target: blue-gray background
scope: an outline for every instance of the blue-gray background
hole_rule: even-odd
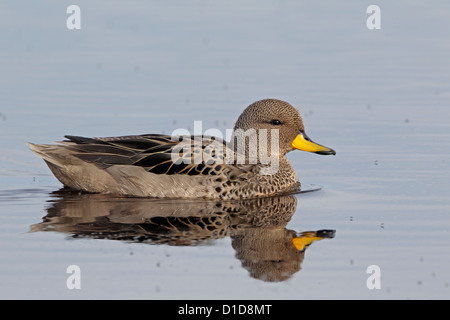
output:
[[[158,1],[0,1],[0,298],[248,298],[283,299],[330,298],[450,298],[449,256],[450,234],[449,166],[450,154],[450,4],[446,1],[344,1]],[[61,139],[64,134],[103,136],[150,133],[170,133],[177,128],[193,128],[194,120],[203,120],[203,128],[230,129],[241,111],[252,102],[264,98],[278,98],[288,101],[301,111],[309,137],[338,151],[336,158],[298,152],[290,154],[289,158],[303,183],[323,185],[323,191],[298,196],[300,204],[288,227],[295,230],[336,229],[336,238],[314,244],[307,250],[302,270],[283,283],[267,283],[251,278],[235,257],[228,237],[208,246],[186,247],[152,246],[101,240],[66,241],[66,235],[55,233],[28,233],[31,224],[38,223],[44,214],[49,192],[61,186],[42,161],[28,150],[25,142],[46,143]],[[72,264],[80,265],[83,271],[82,290],[67,290],[65,267]],[[81,7],[81,30],[68,30],[66,8],[73,3]],[[367,6],[377,4],[381,9],[381,31],[366,28]],[[366,267],[379,264],[382,275],[381,290],[368,290]]]

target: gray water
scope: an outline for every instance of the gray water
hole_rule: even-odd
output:
[[[140,1],[94,3],[80,0],[75,3],[81,8],[81,30],[69,30],[66,25],[68,1],[33,2],[1,1],[0,11],[0,299],[77,299],[81,298],[168,299],[449,299],[450,193],[450,5],[445,1],[376,1],[381,9],[381,30],[368,30],[366,7],[375,3],[362,1],[331,2],[275,1],[183,1],[173,3]],[[287,100],[301,111],[309,137],[338,151],[334,158],[297,151],[288,155],[304,187],[319,186],[323,189],[279,200],[293,204],[290,211],[282,213],[266,202],[263,207],[278,213],[275,229],[251,225],[224,218],[228,232],[173,237],[140,238],[134,235],[136,225],[157,215],[183,222],[183,216],[210,217],[206,212],[212,203],[163,203],[152,200],[122,200],[57,192],[62,187],[43,162],[28,149],[25,142],[46,143],[61,140],[63,135],[104,136],[151,133],[169,133],[178,128],[192,129],[195,120],[203,120],[203,128],[231,129],[240,112],[249,104],[264,97]],[[276,248],[288,234],[335,229],[334,237],[313,242],[305,251],[282,255],[275,249],[273,257],[265,258],[264,248]],[[267,259],[275,268],[291,258],[295,267],[277,277],[268,269],[257,269],[258,261]],[[67,289],[70,265],[79,266],[81,289]],[[369,289],[367,268],[378,265],[380,289]],[[251,216],[252,210],[244,206],[240,217]],[[79,226],[95,227],[98,232],[88,232]],[[116,234],[107,228],[120,228]]]

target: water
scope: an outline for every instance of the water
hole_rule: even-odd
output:
[[[99,4],[78,0],[81,11],[81,30],[66,29],[67,5],[56,1],[23,5],[16,1],[3,1],[0,5],[0,219],[0,297],[4,299],[20,298],[229,299],[450,299],[449,255],[450,235],[449,231],[450,89],[449,5],[443,0],[430,3],[377,1],[381,9],[381,30],[366,29],[366,7],[373,3],[306,3],[290,1],[227,2],[189,1],[177,4],[139,2]],[[171,236],[121,237],[136,231],[137,219],[151,221],[155,215],[144,210],[157,207],[159,215],[180,217],[188,213],[204,217],[210,205],[165,204],[130,202],[57,193],[61,186],[40,159],[29,150],[24,142],[47,143],[62,139],[63,135],[107,136],[148,133],[170,133],[177,128],[193,129],[194,120],[203,120],[203,128],[231,129],[238,115],[250,102],[269,97],[287,100],[301,111],[309,137],[338,151],[334,158],[294,151],[288,156],[304,186],[320,185],[320,191],[295,195],[295,206],[281,214],[276,228],[238,224],[226,218],[227,232],[191,235],[182,239]],[[323,229],[336,231],[334,237],[313,242],[303,253],[288,253],[282,258],[294,264],[280,277],[269,278],[276,273],[254,271],[264,255],[249,257],[242,253],[263,248],[273,251],[286,237]],[[81,290],[66,288],[69,265],[79,265],[81,272]],[[368,289],[368,266],[379,266],[381,289]],[[103,230],[92,233],[75,226],[80,222]],[[120,233],[104,236],[112,222]],[[272,266],[282,267],[273,256]]]

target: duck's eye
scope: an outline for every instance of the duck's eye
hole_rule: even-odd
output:
[[[269,122],[273,125],[280,125],[283,123],[279,120],[275,119]]]

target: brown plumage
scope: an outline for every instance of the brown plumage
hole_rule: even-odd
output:
[[[58,145],[39,145],[29,143],[30,148],[43,158],[55,176],[66,186],[73,189],[88,192],[141,197],[180,198],[205,198],[232,199],[261,197],[292,192],[298,189],[300,185],[296,174],[285,155],[289,151],[297,149],[324,154],[336,154],[333,150],[314,143],[305,135],[302,119],[297,110],[286,102],[273,99],[266,99],[254,103],[244,110],[235,125],[232,140],[228,143],[218,138],[202,136],[188,136],[172,137],[167,135],[153,134],[104,138],[90,138],[70,136]]]

